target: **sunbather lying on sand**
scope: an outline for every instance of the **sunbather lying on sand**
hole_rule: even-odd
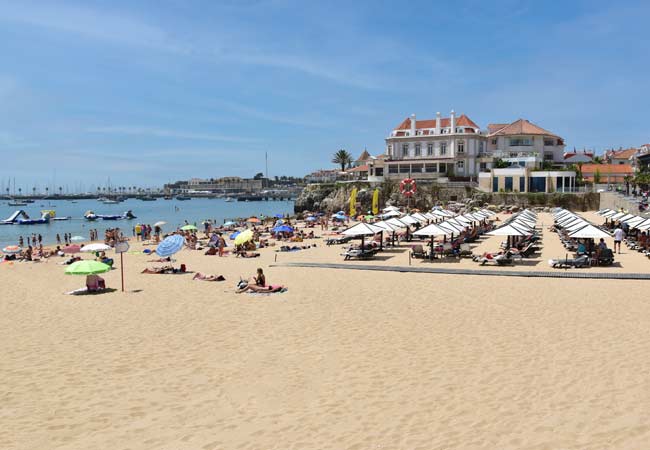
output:
[[[209,275],[203,274],[199,272],[193,278],[193,280],[206,281],[225,281],[225,277],[222,275],[217,276],[215,275]]]
[[[252,258],[259,257],[261,253],[253,252],[241,251],[243,252],[238,252],[236,256],[238,257],[247,258]]]
[[[279,285],[267,285],[265,276],[262,269],[258,267],[256,276],[252,277],[249,281],[241,280],[238,285],[238,290],[237,288],[236,293],[241,293],[249,291],[256,292],[261,292],[268,293],[279,292],[286,289],[286,287]]]
[[[147,274],[170,274],[183,273],[187,272],[185,264],[181,264],[180,268],[177,269],[170,265],[157,268],[146,268],[140,273]]]

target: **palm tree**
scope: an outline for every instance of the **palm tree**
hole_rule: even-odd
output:
[[[332,162],[341,166],[341,171],[345,171],[346,166],[350,166],[353,160],[351,154],[344,149],[339,149],[334,155]]]
[[[33,187],[32,191],[33,193],[33,197],[37,196],[36,195],[36,187]]]
[[[23,188],[18,188],[19,196],[21,195],[22,189]]]
[[[49,188],[50,187],[45,187],[46,195],[47,196],[48,196]]]
[[[62,193],[62,189],[63,190],[62,186],[59,186],[59,194],[61,197]]]
[[[624,178],[624,180],[626,188],[626,195],[629,196],[630,192],[630,184],[633,179],[634,178],[630,175],[626,175]]]

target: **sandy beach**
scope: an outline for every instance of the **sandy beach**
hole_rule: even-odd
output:
[[[151,257],[141,253],[125,255],[126,294],[119,291],[120,270],[104,274],[108,286],[119,290],[103,295],[69,296],[62,294],[83,285],[83,277],[65,276],[57,258],[41,263],[0,264],[0,277],[5,290],[0,302],[0,399],[0,449],[460,449],[643,449],[650,443],[650,304],[646,299],[649,281],[593,280],[446,275],[284,267],[289,262],[343,262],[341,246],[325,247],[322,239],[315,239],[316,248],[289,253],[276,253],[277,247],[262,249],[260,259],[205,256],[202,251],[183,251],[175,257],[191,271],[224,275],[226,282],[194,282],[191,275],[141,275]],[[550,271],[546,260],[566,254],[556,235],[546,229],[553,222],[550,214],[540,214],[538,225],[543,225],[543,253],[516,270]],[[236,282],[251,275],[262,266],[270,283],[288,285],[288,292],[270,295],[234,294]],[[650,259],[624,248],[615,267],[583,269],[594,272],[648,273]],[[372,261],[347,264],[409,265],[407,244]],[[410,262],[414,265],[479,268],[469,259],[451,262]],[[472,251],[497,250],[501,237],[482,239]],[[591,212],[582,216],[599,224],[603,222]],[[132,251],[142,250],[140,244],[132,243]]]

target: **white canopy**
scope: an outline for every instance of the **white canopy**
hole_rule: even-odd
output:
[[[457,225],[445,221],[437,224],[435,224],[439,227],[445,230],[448,230],[449,234],[460,234],[463,230],[463,228],[462,228]]]
[[[636,216],[632,218],[625,221],[630,227],[633,227],[634,225],[639,224],[645,221],[646,220],[645,218],[638,216]]]
[[[524,236],[528,234],[524,232],[511,225],[507,225],[502,227],[498,228],[487,233],[488,235],[499,236]]]
[[[598,215],[602,215],[608,212],[613,211],[611,209],[607,208],[600,210],[596,213]]]
[[[620,219],[620,218],[625,216],[626,214],[622,212],[620,212],[608,217],[612,220],[616,220]]]
[[[648,219],[632,227],[640,230],[643,231],[650,229],[650,219]]]
[[[391,210],[381,215],[382,218],[386,218],[397,217],[401,216],[401,214],[399,211]]]
[[[381,211],[386,212],[395,211],[399,212],[399,208],[394,206],[388,206],[382,209],[384,210]]]
[[[401,220],[401,221],[410,225],[417,224],[419,223],[419,221],[411,216],[405,216],[399,219]]]
[[[435,224],[431,224],[413,233],[414,235],[421,236],[439,236],[451,234],[451,232],[444,229]]]
[[[636,217],[638,217],[633,214],[626,214],[626,215],[620,218],[619,221],[622,222],[626,222]]]
[[[408,224],[404,222],[399,219],[395,218],[392,218],[385,221],[385,222],[396,226],[400,228],[407,228],[408,226]]]
[[[386,221],[381,221],[373,224],[374,225],[378,227],[382,228],[386,231],[390,231],[391,232],[399,230],[402,227],[393,224]]]
[[[342,234],[348,236],[371,236],[380,232],[387,231],[383,228],[379,227],[372,224],[364,223],[359,223],[343,231]]]
[[[422,214],[430,220],[438,220],[439,218],[439,217],[429,212],[426,212]]]
[[[590,224],[589,222],[583,219],[579,219],[581,220],[576,221],[569,225],[564,228],[566,231],[571,232],[575,231],[585,226]]]
[[[607,218],[608,218],[617,214],[621,214],[616,212],[616,211],[611,210],[605,213],[601,214],[602,217]]]
[[[429,219],[425,216],[422,214],[418,212],[411,214],[411,216],[420,222],[427,222],[431,219]]]
[[[93,244],[88,244],[82,247],[80,251],[83,252],[94,252],[107,251],[112,249],[112,247],[102,243],[91,243]]]
[[[577,238],[595,238],[593,239],[611,237],[609,234],[594,226],[590,224],[574,232],[569,234],[570,237]]]
[[[436,215],[443,217],[452,217],[454,214],[450,212],[444,210],[438,209],[433,209],[431,212]]]

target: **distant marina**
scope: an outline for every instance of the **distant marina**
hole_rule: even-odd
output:
[[[161,220],[167,221],[170,227],[177,228],[188,222],[200,226],[203,221],[209,220],[218,225],[230,219],[255,215],[293,214],[293,200],[263,201],[235,201],[230,198],[204,197],[189,197],[184,201],[175,197],[165,201],[161,195],[147,200],[132,198],[120,199],[103,197],[88,199],[81,196],[63,196],[55,198],[16,200],[0,200],[0,223],[8,221],[12,222],[0,226],[0,246],[15,244],[21,235],[42,234],[44,244],[55,244],[57,234],[70,233],[87,237],[90,229],[96,229],[101,233],[107,229],[118,227],[122,229],[125,235],[131,235],[131,229],[138,223],[154,223]]]

